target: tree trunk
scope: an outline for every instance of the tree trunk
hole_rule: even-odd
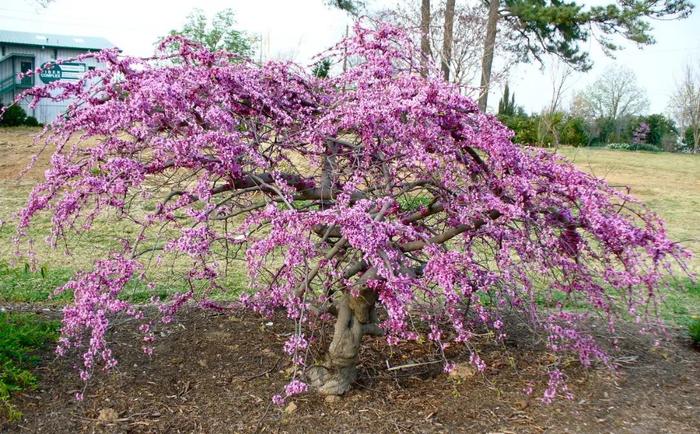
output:
[[[337,317],[332,341],[322,362],[318,365],[311,367],[307,372],[307,378],[310,384],[320,393],[326,395],[341,395],[350,390],[357,376],[356,366],[363,335],[367,334],[376,335],[380,333],[376,323],[376,315],[374,306],[377,299],[376,293],[368,289],[363,289],[358,297],[353,297],[347,294],[337,303]]]
[[[499,13],[500,0],[490,0],[489,5],[488,17],[482,62],[481,83],[481,93],[479,99],[479,108],[482,112],[486,111],[488,99],[488,94],[490,86],[492,66],[493,61]]]
[[[345,45],[344,48],[343,61],[342,68],[342,72],[345,73],[347,72],[347,45]],[[347,41],[349,34],[349,25],[346,25],[345,38]]]
[[[421,35],[421,56],[420,63],[421,71],[421,76],[427,77],[428,71],[429,60],[431,57],[431,53],[429,37],[430,31],[431,11],[430,0],[421,0],[421,23],[420,27]]]
[[[442,56],[442,71],[444,80],[449,82],[450,76],[450,70],[452,58],[453,34],[453,30],[455,11],[455,0],[447,0],[446,3],[444,20]]]

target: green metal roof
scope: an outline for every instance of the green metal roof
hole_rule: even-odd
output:
[[[61,48],[68,48],[90,50],[98,50],[106,48],[112,48],[116,46],[104,38],[96,37],[60,35],[45,33],[38,33],[0,30],[0,43],[28,45]]]

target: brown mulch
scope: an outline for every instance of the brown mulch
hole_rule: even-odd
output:
[[[447,355],[460,363],[459,377],[443,374],[439,363],[424,363],[437,359],[431,346],[408,343],[390,349],[382,338],[366,338],[361,358],[360,377],[355,389],[340,399],[326,399],[310,392],[295,398],[289,407],[272,406],[270,396],[280,392],[288,381],[288,362],[281,349],[292,327],[283,315],[269,321],[250,314],[224,315],[198,310],[185,310],[177,323],[161,330],[154,357],[148,359],[141,350],[139,336],[128,323],[117,329],[110,338],[120,363],[114,371],[96,374],[86,390],[84,402],[73,400],[73,394],[83,387],[73,368],[76,358],[55,358],[49,349],[38,372],[40,383],[38,390],[15,395],[14,402],[24,415],[22,421],[0,424],[2,432],[78,433],[83,432],[127,433],[154,432],[192,433],[265,432],[485,432],[518,433],[537,432],[700,433],[700,352],[680,335],[661,347],[652,347],[646,339],[623,335],[615,360],[618,368],[614,373],[601,366],[583,370],[574,359],[564,368],[574,400],[560,399],[548,406],[539,402],[551,357],[531,338],[514,335],[502,344],[483,342],[478,348],[490,367],[484,373],[475,373],[466,366],[466,351],[452,346]],[[529,398],[522,390],[534,382],[535,392]],[[389,371],[392,366],[418,365]]]

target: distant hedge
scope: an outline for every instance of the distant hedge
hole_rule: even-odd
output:
[[[23,108],[18,105],[10,105],[0,117],[0,127],[32,126],[42,126],[35,117],[27,115]],[[0,111],[4,108],[0,105]]]
[[[607,145],[608,149],[616,150],[637,151],[662,152],[661,148],[651,144],[645,143],[611,143]]]

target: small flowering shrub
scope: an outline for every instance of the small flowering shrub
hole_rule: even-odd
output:
[[[369,29],[357,24],[354,37],[324,55],[332,59],[346,52],[357,62],[343,74],[323,79],[292,63],[270,62],[258,66],[177,38],[177,53],[146,59],[124,56],[113,50],[85,55],[106,64],[77,83],[57,82],[28,91],[28,97],[73,100],[67,114],[44,132],[43,141],[56,147],[45,181],[35,187],[19,219],[20,240],[38,213],[51,213],[53,229],[49,242],[55,244],[90,230],[95,220],[112,213],[136,227],[133,237],[125,234],[120,247],[60,289],[74,293],[74,303],[65,309],[59,352],[81,347],[80,375],[86,380],[98,366],[109,368],[117,365],[105,337],[112,317],[119,312],[139,320],[146,353],[152,352],[153,326],[139,307],[118,297],[129,280],[145,278],[145,269],[178,257],[190,264],[183,279],[208,291],[184,290],[160,306],[163,322],[173,321],[179,308],[194,299],[203,307],[223,309],[209,298],[223,289],[221,281],[233,259],[245,260],[251,288],[236,304],[267,316],[282,309],[296,325],[283,350],[297,367],[291,383],[273,400],[278,403],[311,387],[323,393],[342,394],[351,387],[363,334],[384,335],[389,344],[427,338],[441,349],[456,344],[466,346],[475,369],[484,370],[485,364],[471,344],[477,329],[490,328],[498,338],[506,335],[502,314],[515,311],[546,335],[548,348],[555,354],[574,352],[584,366],[609,360],[594,338],[580,326],[591,315],[602,315],[612,330],[618,318],[632,318],[654,331],[657,288],[669,267],[687,254],[666,236],[662,221],[632,198],[581,172],[556,155],[511,144],[512,132],[442,79],[420,77],[413,44],[399,29],[383,25]],[[313,342],[313,324],[334,320],[333,338],[322,360],[306,357]],[[564,376],[553,363],[543,400],[567,393]],[[567,300],[587,309],[566,310]]]
[[[634,145],[646,144],[650,132],[650,128],[648,124],[642,121],[633,133],[633,137],[632,141]]]

